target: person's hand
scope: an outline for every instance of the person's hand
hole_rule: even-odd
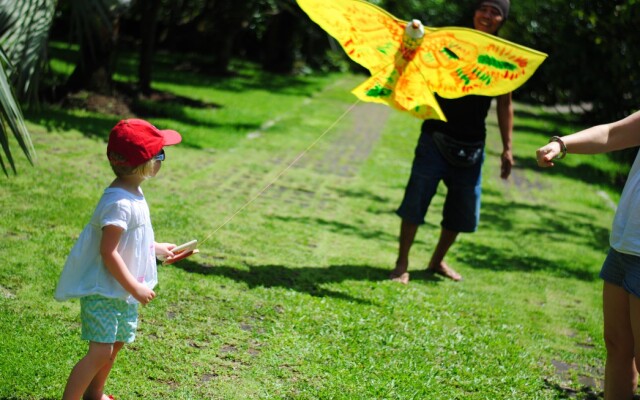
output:
[[[506,179],[510,176],[513,165],[515,164],[511,150],[504,150],[501,156],[501,171],[500,175],[502,179]]]
[[[175,255],[171,250],[176,247],[176,245],[172,243],[157,243],[156,242],[155,247],[156,256],[162,260],[174,257]]]
[[[562,151],[560,143],[555,142],[551,142],[546,145],[540,148],[536,152],[536,156],[537,162],[540,167],[549,167],[554,166],[553,159],[557,157]]]
[[[142,284],[138,284],[135,290],[132,294],[136,300],[138,300],[141,304],[145,305],[155,298],[155,293],[153,290]]]

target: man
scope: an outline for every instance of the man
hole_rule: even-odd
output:
[[[391,274],[391,279],[406,284],[409,280],[409,253],[419,226],[423,224],[427,210],[441,180],[446,184],[447,191],[439,240],[426,269],[427,273],[437,274],[458,282],[462,277],[443,260],[460,232],[475,232],[479,220],[481,185],[481,169],[484,158],[484,143],[486,136],[486,126],[485,122],[492,99],[491,97],[470,95],[456,99],[446,99],[436,96],[448,122],[437,120],[425,120],[422,125],[421,134],[416,150],[411,174],[402,203],[396,213],[402,218],[399,241],[399,252],[395,267]],[[508,179],[514,163],[512,153],[513,110],[511,93],[497,97],[497,117],[503,145],[501,173],[501,178]],[[510,0],[483,0],[478,3],[473,18],[474,29],[495,35],[508,17]],[[456,152],[467,156],[464,167],[452,159],[447,149],[457,147]]]

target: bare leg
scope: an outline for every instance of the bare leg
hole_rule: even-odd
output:
[[[640,300],[632,296],[621,287],[605,282],[603,289],[604,336],[607,352],[605,371],[605,385],[604,396],[605,400],[619,400],[632,399],[637,383],[638,376],[634,361],[634,335],[630,316],[632,312],[635,319],[639,318],[640,308]],[[634,321],[634,329],[640,329],[639,321]]]
[[[90,342],[88,351],[84,358],[79,361],[72,370],[67,382],[63,396],[63,400],[77,400],[81,398],[96,376],[99,372],[110,360],[114,344]]]
[[[83,399],[88,400],[103,400],[108,399],[106,395],[104,395],[104,388],[109,374],[112,368],[118,353],[122,348],[124,344],[123,342],[116,342],[113,346],[113,350],[110,358],[106,364],[99,370],[89,385],[84,394]]]
[[[632,387],[635,395],[638,383],[638,373],[640,370],[640,298],[630,294],[629,296],[630,312],[629,316],[630,318],[634,340],[634,366]]]
[[[419,225],[411,223],[403,219],[401,225],[399,240],[399,250],[395,268],[391,274],[391,279],[402,283],[407,284],[409,280],[408,268],[409,262],[409,253],[417,232]]]
[[[456,240],[458,233],[444,228],[442,228],[439,240],[431,259],[427,268],[427,272],[436,273],[450,279],[457,281],[462,279],[461,275],[448,266],[443,260],[451,246]]]

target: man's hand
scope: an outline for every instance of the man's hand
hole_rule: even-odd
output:
[[[506,179],[510,176],[513,165],[515,164],[511,150],[504,150],[501,156],[501,171],[500,175],[502,179]]]

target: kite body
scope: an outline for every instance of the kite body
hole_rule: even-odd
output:
[[[497,96],[511,92],[526,82],[548,55],[473,29],[457,27],[435,28],[423,27],[419,21],[406,22],[396,18],[382,9],[363,0],[296,0],[312,20],[338,41],[350,58],[369,70],[371,77],[352,91],[362,101],[382,103],[420,118],[446,120],[433,94],[446,98],[456,98],[469,95]]]

